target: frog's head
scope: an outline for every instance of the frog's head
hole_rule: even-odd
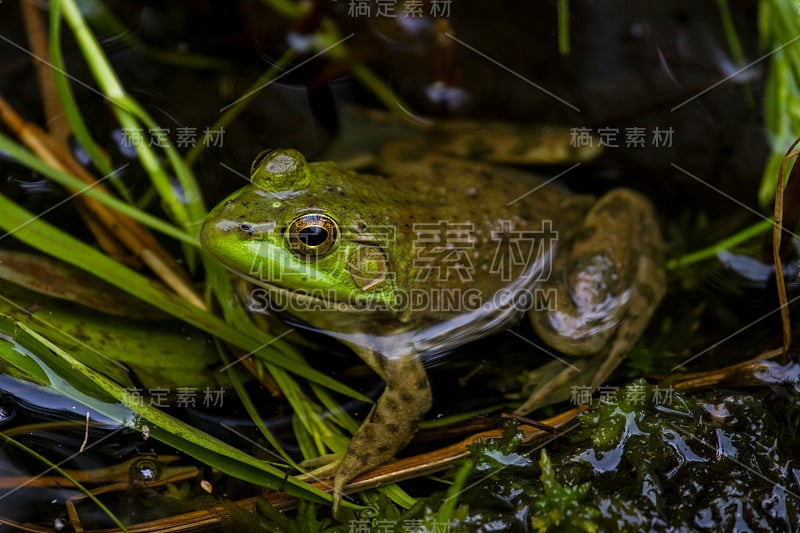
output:
[[[388,250],[375,233],[376,220],[354,206],[362,199],[358,186],[348,187],[346,182],[356,176],[332,163],[307,163],[301,154],[294,150],[262,151],[251,166],[251,184],[234,193],[214,208],[204,222],[200,237],[203,248],[225,266],[255,283],[269,288],[289,291],[307,301],[323,301],[354,309],[367,307],[395,310],[394,280],[391,274]]]

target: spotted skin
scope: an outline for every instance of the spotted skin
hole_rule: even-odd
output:
[[[385,463],[406,446],[413,436],[424,415],[430,408],[432,401],[431,390],[426,371],[419,357],[410,356],[398,358],[381,359],[382,376],[388,385],[349,444],[348,449],[337,470],[334,482],[334,509],[338,508],[345,484],[358,474]]]

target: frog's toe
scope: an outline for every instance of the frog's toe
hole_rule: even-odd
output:
[[[342,490],[341,492],[342,487],[337,488],[335,483],[332,495],[332,513],[334,517],[338,517],[339,513],[339,507],[341,502]]]
[[[362,426],[351,441],[347,451],[340,463],[334,476],[333,491],[334,511],[340,502],[345,484],[360,474],[385,463],[406,446],[413,436],[422,417],[430,406],[430,396],[422,394],[423,404],[418,411],[412,413],[404,412],[409,418],[400,417],[395,422],[387,413],[386,402],[393,408],[392,394],[384,393]]]

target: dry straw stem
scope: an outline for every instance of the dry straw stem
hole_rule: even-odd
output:
[[[204,309],[205,304],[189,285],[178,264],[161,247],[148,231],[128,217],[110,209],[99,202],[84,195],[75,196],[105,229],[117,237],[125,247],[149,267],[169,286],[177,293],[197,307]],[[63,145],[58,144],[54,139],[35,124],[24,121],[4,99],[0,96],[0,117],[21,141],[46,163],[54,168],[72,175],[101,192],[111,193],[76,161]],[[102,243],[110,240],[102,235],[97,240]],[[118,251],[118,247],[114,247],[112,251]]]
[[[800,141],[798,137],[788,149],[780,164],[777,181],[774,204],[773,245],[773,258],[776,271],[776,284],[779,298],[783,346],[782,363],[786,365],[791,339],[791,328],[785,284],[782,268],[782,261],[780,255],[781,238],[783,230],[782,224],[785,183],[784,177],[785,173],[785,166],[788,160],[800,154],[795,148]],[[795,164],[790,175],[795,175]]]

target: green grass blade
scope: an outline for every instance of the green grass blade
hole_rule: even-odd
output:
[[[64,18],[71,29],[89,67],[103,94],[112,105],[112,109],[123,130],[134,131],[143,126],[147,129],[155,129],[157,125],[147,112],[127,93],[73,0],[54,0],[51,5],[52,16],[57,17],[63,14]],[[141,163],[161,197],[170,216],[191,234],[199,231],[199,224],[205,216],[206,211],[200,190],[191,172],[184,162],[171,142],[167,138],[163,145],[164,152],[173,170],[181,188],[181,194],[176,194],[171,181],[154,150],[146,143],[136,143],[135,147]]]
[[[290,0],[261,0],[263,3],[281,15],[291,19],[296,19],[306,14],[308,10],[307,4],[305,5],[301,3]]]
[[[247,106],[258,95],[259,91],[263,89],[275,80],[298,55],[290,48],[281,55],[279,59],[249,87],[245,90],[244,95],[225,109],[222,114],[209,129],[212,131],[217,131],[229,125]],[[198,142],[187,153],[184,160],[186,165],[190,166],[195,162],[206,146],[205,142]]]
[[[569,0],[558,0],[557,7],[558,42],[559,53],[563,56],[568,56],[570,52],[569,19]]]
[[[272,448],[277,451],[281,458],[294,468],[300,470],[296,463],[283,448],[278,440],[271,433],[264,423],[255,405],[252,401],[244,386],[236,372],[228,372],[231,381],[243,406],[253,422]],[[223,347],[217,343],[218,349],[225,368],[229,369],[231,365]]]
[[[181,230],[157,217],[129,205],[112,196],[99,191],[73,176],[52,167],[2,133],[0,131],[0,150],[19,163],[63,186],[71,190],[77,190],[95,200],[134,219],[153,230],[178,240],[183,243],[199,248],[199,241]],[[11,231],[13,227],[6,230]]]
[[[92,382],[99,389],[140,417],[132,421],[127,417],[119,417],[119,409],[115,409],[111,412],[101,404],[94,402],[88,402],[92,407],[122,424],[133,425],[140,431],[146,422],[150,431],[151,436],[199,459],[206,461],[223,471],[260,486],[284,490],[293,495],[307,498],[314,497],[328,502],[330,498],[327,493],[298,480],[286,477],[285,473],[266,462],[253,457],[217,438],[203,432],[143,402],[129,394],[127,390],[105,376],[91,369],[51,342],[31,329],[21,322],[17,322],[16,326],[48,349],[71,368],[70,381],[75,373]],[[73,397],[70,393],[76,389],[61,387],[59,391]],[[84,397],[73,398],[87,404]]]
[[[760,234],[764,233],[771,229],[774,221],[770,218],[748,227],[727,238],[715,243],[709,247],[701,249],[671,260],[667,264],[667,269],[670,270],[688,265],[714,257],[721,251],[726,250],[753,238]]]
[[[772,204],[775,192],[778,166],[789,146],[800,134],[800,43],[797,39],[800,34],[800,17],[797,13],[797,4],[792,0],[762,0],[759,4],[759,19],[758,23],[762,45],[768,52],[773,52],[769,59],[769,65],[763,98],[764,120],[771,152],[767,160],[758,193],[759,204],[766,207]]]
[[[92,27],[108,35],[120,36],[122,42],[148,56],[155,61],[178,66],[183,69],[196,69],[221,71],[228,70],[230,65],[225,61],[212,57],[201,55],[175,52],[153,48],[142,41],[113,14],[104,3],[99,0],[77,0],[81,12],[87,19]]]
[[[343,451],[347,445],[348,439],[342,436],[331,424],[332,420],[328,417],[323,417],[319,406],[312,401],[287,371],[268,363],[264,363],[267,370],[273,378],[296,414],[295,420],[299,420],[304,431],[296,434],[299,441],[306,434],[313,435],[318,441],[326,444],[328,449],[335,451]],[[208,284],[223,310],[223,314],[227,323],[234,324],[244,334],[257,332],[248,314],[233,293],[229,276],[216,264],[209,265]],[[280,449],[279,445],[260,420],[260,416],[244,390],[240,390],[240,397],[246,409],[257,426],[264,436],[276,449]],[[326,453],[325,446],[318,446],[316,454],[303,453],[305,459]],[[301,364],[306,364],[299,353],[290,353],[291,357]],[[232,372],[231,378],[235,387],[237,382]],[[230,368],[226,361],[225,369]],[[290,458],[285,458],[294,465]],[[326,390],[318,387],[320,391]]]
[[[162,288],[151,280],[112,260],[102,253],[36,217],[0,194],[0,210],[5,214],[0,219],[0,228],[8,232],[13,232],[14,237],[45,253],[84,270],[101,278],[140,299],[223,340],[255,354],[267,361],[311,381],[348,396],[367,401],[363,395],[279,351],[286,344],[259,331],[258,336],[244,335],[214,315],[193,306],[172,293]]]
[[[49,26],[49,48],[50,58],[53,66],[51,72],[56,90],[68,121],[79,143],[89,156],[92,162],[102,175],[110,175],[114,171],[89,131],[78,106],[66,75],[63,56],[61,49],[61,26],[55,12],[51,12]],[[112,178],[111,180],[117,192],[130,203],[131,199],[126,188],[117,180]]]

